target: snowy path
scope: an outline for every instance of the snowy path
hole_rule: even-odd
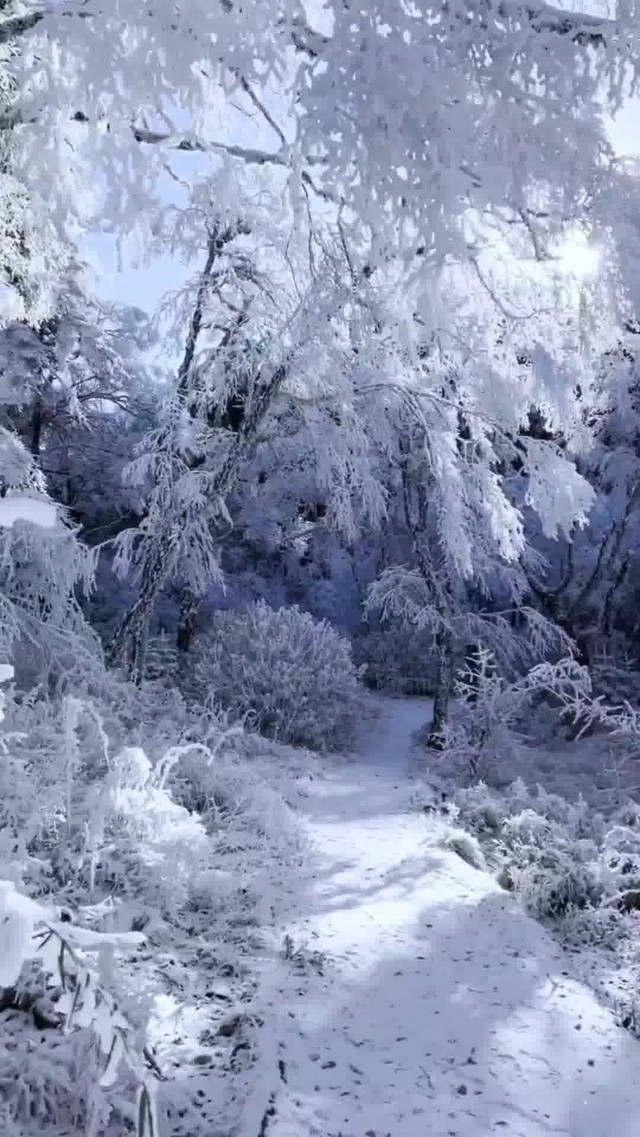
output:
[[[393,707],[391,722],[379,726],[373,758],[310,783],[305,822],[318,856],[304,907],[290,924],[293,943],[326,956],[321,975],[309,967],[298,976],[290,965],[282,973],[272,1000],[270,1031],[274,1044],[266,1110],[251,1137],[483,1137],[493,1133],[516,1137],[562,1134],[572,1137],[634,1137],[640,1134],[640,1045],[618,1027],[586,988],[565,976],[567,961],[541,927],[528,919],[492,879],[429,842],[430,821],[408,810],[411,789],[401,766],[407,723]],[[383,747],[394,744],[398,777],[381,763]]]

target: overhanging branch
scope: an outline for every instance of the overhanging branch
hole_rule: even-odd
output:
[[[613,20],[603,19],[580,12],[564,11],[548,5],[540,5],[511,3],[501,0],[497,7],[497,13],[503,18],[519,17],[528,22],[533,30],[541,33],[546,32],[568,37],[573,42],[583,45],[588,44],[592,46],[606,46],[608,39],[617,29],[617,23]]]

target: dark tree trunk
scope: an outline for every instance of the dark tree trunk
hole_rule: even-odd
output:
[[[200,605],[200,599],[189,589],[185,589],[181,599],[179,623],[177,637],[177,647],[180,652],[186,654],[190,649],[197,622]]]
[[[438,668],[432,720],[430,726],[427,741],[427,746],[432,749],[443,750],[445,743],[445,736],[454,677],[454,646],[453,635],[447,628],[438,634],[436,641],[438,652]]]
[[[139,685],[144,677],[145,656],[149,625],[155,601],[163,587],[171,571],[173,547],[175,543],[175,531],[170,531],[158,536],[156,545],[144,565],[139,595],[122,618],[107,650],[107,660],[113,666],[121,666],[126,670],[130,678]]]
[[[39,398],[36,398],[32,412],[29,445],[30,452],[34,458],[38,458],[40,455],[42,439],[43,421],[44,417],[42,404]]]

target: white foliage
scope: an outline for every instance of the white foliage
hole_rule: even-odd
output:
[[[470,780],[503,781],[527,742],[529,722],[533,708],[541,700],[549,701],[566,721],[575,722],[591,714],[593,705],[590,676],[587,669],[570,657],[555,663],[544,662],[530,669],[522,676],[509,682],[496,669],[490,651],[480,648],[474,667],[461,674],[456,683],[458,701],[449,725],[447,737],[447,757],[463,769]]]
[[[529,439],[526,444],[529,481],[527,492],[527,504],[534,508],[540,518],[545,537],[556,538],[560,533],[570,538],[574,525],[586,526],[596,493],[586,480],[565,457],[541,442]]]
[[[140,747],[127,747],[113,758],[109,772],[93,793],[87,821],[87,849],[91,862],[91,880],[109,882],[121,895],[129,895],[173,914],[186,904],[191,889],[198,889],[199,878],[210,866],[210,853],[205,829],[199,816],[175,802],[163,783],[162,772],[154,773],[148,758]]]
[[[555,9],[510,8],[504,19],[469,18],[463,4],[446,11],[382,0],[355,12],[334,0],[320,13],[322,33],[308,24],[315,19],[297,0],[263,0],[241,7],[191,0],[178,17],[169,1],[134,13],[122,0],[114,0],[114,6],[90,21],[60,5],[50,5],[19,40],[20,54],[13,64],[19,93],[12,113],[29,124],[21,143],[21,176],[40,190],[43,164],[55,170],[57,217],[65,221],[64,206],[75,205],[87,166],[107,172],[109,186],[102,207],[111,218],[119,207],[128,222],[152,197],[168,145],[179,143],[287,171],[294,203],[301,208],[310,186],[302,174],[374,232],[379,257],[399,227],[405,242],[440,257],[465,249],[461,221],[466,214],[483,217],[488,207],[539,226],[543,235],[571,228],[585,193],[605,164],[605,142],[598,104],[601,96],[617,106],[628,67],[634,74],[633,36],[635,9],[617,8],[610,23],[583,13],[559,16]],[[234,145],[235,101],[258,119],[247,147]],[[271,132],[245,94],[243,79],[275,110],[279,133]],[[155,143],[142,147],[130,124]],[[609,203],[605,192],[596,198],[601,211]],[[598,48],[588,55],[590,34]],[[99,205],[89,197],[84,210]]]
[[[0,499],[0,580],[3,594],[0,604],[3,620],[0,641],[5,652],[11,652],[16,641],[37,647],[39,656],[50,656],[45,666],[54,669],[70,665],[67,653],[71,645],[88,657],[99,658],[97,641],[84,619],[78,600],[78,590],[89,590],[93,581],[95,557],[79,540],[46,493],[42,476],[23,444],[11,433],[2,428],[0,435],[0,479],[5,493]]]
[[[9,987],[16,983],[24,962],[34,948],[32,944],[34,927],[48,915],[41,907],[28,898],[17,893],[12,882],[0,880],[0,986]]]
[[[441,841],[442,847],[449,849],[455,853],[472,866],[480,870],[486,870],[486,864],[484,855],[477,837],[463,829],[452,826],[447,826]]]

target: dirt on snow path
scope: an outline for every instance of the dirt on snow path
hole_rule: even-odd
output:
[[[640,1133],[640,1044],[620,1028],[587,988],[568,976],[568,960],[541,927],[526,916],[494,880],[438,846],[433,821],[410,808],[412,788],[405,769],[410,734],[425,718],[425,706],[386,700],[380,722],[369,732],[358,761],[307,783],[303,820],[312,849],[306,895],[298,896],[280,930],[289,957],[277,967],[264,1003],[263,1055],[241,1128],[243,1137],[349,1137],[540,1137],[543,1133],[581,1137],[637,1137]]]

